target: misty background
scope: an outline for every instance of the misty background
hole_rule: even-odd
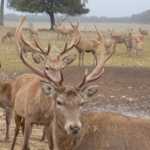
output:
[[[90,10],[89,14],[73,17],[68,16],[67,18],[72,20],[74,19],[76,20],[77,19],[82,22],[103,22],[110,23],[108,22],[131,23],[144,23],[149,24],[150,22],[150,1],[148,0],[88,0],[87,6]],[[7,0],[5,0],[5,20],[18,20],[18,15],[22,15],[22,13],[16,11],[11,8],[7,7]],[[34,21],[47,21],[48,19],[46,14],[35,14],[25,13],[29,18],[30,19]],[[55,15],[57,16],[55,17],[59,19],[59,15]]]

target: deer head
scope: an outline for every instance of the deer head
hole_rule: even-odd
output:
[[[102,52],[99,61],[98,65],[95,67],[91,73],[88,73],[88,71],[85,71],[85,74],[82,81],[81,81],[79,85],[75,86],[69,86],[64,84],[64,76],[62,70],[62,68],[56,69],[55,69],[51,67],[44,66],[43,71],[40,71],[28,63],[28,62],[25,58],[23,52],[23,48],[21,44],[23,39],[23,36],[19,25],[16,31],[16,37],[17,43],[20,53],[20,57],[23,63],[35,73],[40,76],[42,77],[41,86],[41,88],[47,97],[53,97],[53,99],[55,103],[54,115],[56,119],[56,125],[69,135],[74,135],[72,136],[79,134],[82,127],[82,123],[80,118],[81,112],[81,107],[87,102],[87,98],[91,97],[95,94],[97,90],[95,86],[88,86],[87,84],[100,78],[102,75],[104,71],[104,67],[105,63],[109,60],[113,53],[113,50],[112,53],[108,55],[107,56],[105,52]],[[67,44],[65,44],[66,48]],[[22,20],[20,23],[21,24]]]

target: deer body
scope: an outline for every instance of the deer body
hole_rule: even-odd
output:
[[[1,42],[3,42],[3,44],[6,40],[7,38],[10,42],[14,37],[15,36],[14,33],[15,35],[14,31],[9,31],[1,38]]]
[[[85,53],[92,53],[92,54],[94,58],[95,64],[97,64],[97,55],[96,50],[100,47],[101,43],[101,38],[99,34],[99,38],[95,39],[87,39],[81,36],[81,34],[78,28],[79,25],[75,25],[71,24],[73,28],[73,32],[70,46],[69,47],[70,50],[70,47],[75,47],[77,50],[79,54],[79,66],[84,63],[84,57]]]
[[[54,29],[57,34],[57,38],[59,39],[59,35],[62,35],[66,37],[67,35],[71,35],[73,33],[73,29],[70,27],[64,26],[66,25],[60,24],[62,25],[56,25],[55,24]]]
[[[10,125],[12,114],[12,112],[14,104],[14,100],[17,93],[23,86],[29,82],[30,82],[34,79],[35,75],[33,74],[26,74],[19,76],[14,79],[3,82],[0,83],[0,107],[1,107],[5,110],[6,118],[6,133],[5,140],[8,140],[9,138],[9,131]]]
[[[50,97],[45,96],[45,94],[43,94],[40,84],[40,81],[43,79],[38,76],[33,74],[27,74],[20,76],[21,81],[22,80],[25,80],[25,77],[29,79],[28,80],[29,82],[24,83],[22,87],[18,91],[15,96],[14,100],[14,104],[15,120],[17,128],[16,127],[17,133],[18,133],[21,126],[22,126],[25,137],[23,138],[28,142],[24,143],[24,149],[26,149],[28,145],[29,135],[30,133],[26,132],[30,130],[31,132],[32,124],[43,125],[46,127],[50,125],[53,115],[53,107],[54,103],[51,99]],[[16,140],[18,134],[16,134],[13,141],[12,148],[10,149],[14,149],[14,147]],[[26,124],[27,124],[31,125],[27,127]],[[23,119],[23,123],[22,121]],[[25,128],[24,126],[25,124]]]
[[[84,150],[82,149],[91,150],[142,150],[149,150],[150,144],[150,120],[148,119],[135,118],[127,117],[122,115],[109,112],[83,112],[81,116],[82,124],[83,126],[80,132],[80,135],[76,136],[77,137],[72,137],[66,134],[66,132],[56,125],[56,137],[58,145],[61,149],[62,150]]]

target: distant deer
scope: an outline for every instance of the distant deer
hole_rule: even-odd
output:
[[[2,44],[3,43],[7,40],[12,41],[12,39],[13,39],[15,35],[13,34],[15,34],[14,31],[10,31],[6,32],[6,33],[1,39]]]
[[[61,71],[65,66],[70,64],[76,58],[68,56],[58,55],[55,59],[49,58],[49,54],[51,50],[51,46],[48,46],[48,50],[42,49],[41,45],[39,45],[38,41],[35,41],[37,45],[31,45],[33,44],[27,41],[26,41],[24,36],[22,32],[22,25],[26,19],[27,18],[23,17],[20,22],[16,30],[16,35],[15,35],[21,59],[26,66],[30,68],[33,72],[38,74],[27,74],[20,76],[20,79],[25,80],[23,79],[30,78],[30,82],[24,83],[17,93],[16,93],[15,97],[13,101],[13,104],[15,116],[15,121],[16,125],[14,137],[13,142],[11,148],[11,150],[13,150],[15,145],[17,136],[19,132],[19,129],[22,128],[22,132],[24,133],[24,141],[23,148],[21,149],[25,150],[29,148],[28,141],[29,143],[29,139],[31,132],[30,133],[32,124],[36,124],[45,126],[45,129],[49,127],[53,119],[54,100],[53,95],[55,98],[55,94],[53,92],[53,88],[51,92],[51,84],[54,85],[58,86],[63,80],[62,75],[62,71]],[[43,56],[44,58],[44,72],[40,71],[29,64],[24,55],[24,49],[28,47],[30,47],[33,53],[37,53]],[[67,46],[67,44],[66,43],[63,52]],[[50,138],[48,138],[50,144]],[[48,146],[51,147],[51,145]]]
[[[73,47],[76,48],[77,52],[78,50],[79,56],[79,67],[82,63],[83,66],[84,62],[84,57],[85,53],[91,53],[93,55],[95,64],[97,64],[97,55],[96,50],[99,49],[100,45],[101,46],[103,39],[102,35],[101,34],[97,32],[98,36],[98,38],[96,39],[92,39],[94,40],[85,38],[82,37],[80,32],[78,28],[79,28],[79,23],[76,25],[71,24],[73,29],[73,33],[71,39],[70,45],[68,46],[68,50],[72,49]]]
[[[136,34],[132,32],[129,32],[127,40],[127,47],[130,54],[134,51],[135,51],[136,56],[141,54],[142,51],[143,53],[144,47],[143,49],[144,41],[144,36],[141,34]]]
[[[149,34],[148,30],[140,28],[139,27],[139,31],[142,35],[147,36]]]
[[[70,26],[68,26],[64,24],[58,24],[60,25],[56,25],[55,24],[54,29],[57,34],[57,39],[59,39],[60,35],[67,37],[67,36],[71,36],[71,35],[73,32],[73,28]]]

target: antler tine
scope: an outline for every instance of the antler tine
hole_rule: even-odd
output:
[[[79,89],[85,85],[86,84],[90,82],[92,82],[100,78],[104,72],[104,66],[107,61],[111,58],[115,51],[115,49],[113,46],[112,51],[112,52],[106,56],[105,57],[106,53],[107,52],[102,51],[100,58],[100,61],[99,62],[93,71],[90,73],[88,74],[86,71],[84,77],[80,84],[79,84],[77,88]]]
[[[62,53],[61,51],[60,55],[66,54],[65,53],[69,50],[67,49],[68,45],[67,41],[66,40]]]
[[[49,43],[47,51],[43,50],[43,49],[38,41],[34,38],[33,37],[34,42],[37,47],[41,52],[43,55],[48,55],[50,51],[51,47]]]
[[[103,41],[104,37],[103,36],[98,30],[95,24],[94,26],[96,30],[96,32],[100,41]]]
[[[26,61],[23,55],[23,47],[19,44],[21,44],[23,38],[22,35],[22,26],[24,22],[26,19],[26,17],[22,17],[20,21],[20,23],[17,28],[16,31],[15,37],[16,39],[18,48],[20,53],[20,57],[23,63],[34,72],[39,75],[39,76],[44,77],[44,74],[33,67]]]
[[[23,35],[22,34],[20,38],[22,43],[26,46],[30,48],[30,52],[38,53],[41,54],[41,53],[38,48],[31,44],[30,42],[26,41]]]
[[[24,22],[26,18],[24,17],[22,17],[16,31],[15,38],[16,36],[17,45],[20,52],[20,58],[25,65],[29,68],[35,73],[42,77],[42,78],[46,78],[48,80],[52,82],[57,86],[61,84],[62,84],[63,80],[63,75],[61,71],[55,70],[55,74],[55,76],[52,75],[52,74],[54,71],[54,70],[50,69],[45,67],[44,70],[44,72],[42,72],[28,63],[28,61],[24,58],[24,54],[23,52],[24,46],[20,44],[22,43],[24,38],[23,37],[22,32],[22,28],[23,22]],[[48,72],[52,71],[51,72],[51,73]]]

